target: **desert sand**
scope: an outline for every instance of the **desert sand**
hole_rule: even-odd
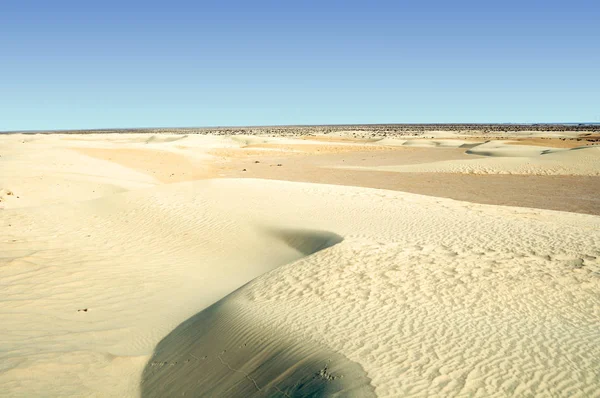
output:
[[[503,131],[483,132],[426,129],[416,134],[390,134],[368,127],[313,134],[194,134],[180,131],[68,134],[0,134],[0,253],[0,396],[195,397],[286,397],[306,396],[373,397],[477,396],[600,397],[600,146],[592,132],[534,128],[520,134]]]

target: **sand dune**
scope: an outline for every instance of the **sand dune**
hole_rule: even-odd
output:
[[[428,164],[372,167],[337,166],[343,168],[361,170],[370,170],[394,172],[458,173],[463,174],[505,174],[528,175],[572,175],[595,176],[600,175],[600,171],[598,167],[600,163],[600,147],[590,146],[559,150],[551,148],[544,148],[513,146],[506,146],[478,149],[479,145],[469,150],[469,153],[486,156],[487,158],[481,159],[457,160],[433,162]]]
[[[600,217],[541,209],[485,205],[388,190],[248,178],[207,179],[193,172],[233,161],[210,153],[215,149],[248,150],[243,143],[230,138],[181,136],[34,136],[25,144],[20,136],[3,137],[0,146],[1,206],[0,311],[3,327],[0,333],[0,391],[7,396],[298,396],[576,396],[598,396],[598,359],[600,355]],[[598,172],[597,148],[545,152],[525,147],[527,157],[503,156],[506,144],[482,146],[498,156],[467,155],[444,163],[494,162],[501,172],[533,158],[539,170],[556,166],[588,173]],[[158,170],[188,174],[175,183]],[[437,162],[378,167],[433,167]],[[143,152],[156,164],[156,169],[143,162]]]
[[[211,183],[198,185],[168,186],[168,190],[140,190],[76,204],[50,206],[2,212],[6,240],[0,245],[4,257],[1,275],[5,289],[1,303],[4,329],[1,340],[6,344],[10,341],[10,352],[3,357],[4,371],[0,376],[0,384],[27,395],[49,390],[59,396],[76,390],[85,395],[96,391],[118,395],[132,393],[127,391],[100,388],[103,368],[121,363],[141,366],[160,337],[200,309],[208,306],[250,280],[276,267],[325,248],[342,239],[333,233],[295,229],[245,221],[243,217],[227,217],[228,208],[204,198],[202,192],[211,187]],[[59,363],[75,361],[80,366],[79,375],[85,379],[68,381]],[[139,382],[135,377],[130,380],[134,387]],[[42,379],[32,385],[31,377]]]
[[[480,144],[484,141],[461,140],[457,139],[406,139],[384,138],[375,142],[375,144],[387,146],[396,146],[419,147],[429,147],[452,148],[469,148]]]
[[[502,141],[488,141],[490,142],[483,143],[467,150],[466,153],[474,155],[496,157],[533,157],[559,151],[563,150],[552,147],[546,147],[534,145],[511,145],[510,142]]]
[[[361,366],[327,347],[287,337],[284,331],[256,318],[253,308],[235,301],[233,294],[201,312],[180,325],[159,343],[152,358],[145,367],[142,378],[141,393],[142,397],[157,397],[186,395],[197,396],[275,397],[304,396],[342,396],[375,397],[374,389]]]
[[[35,206],[97,198],[110,194],[155,186],[158,182],[151,176],[106,160],[92,158],[74,153],[57,138],[52,138],[21,136],[2,137],[0,150],[2,151],[2,167],[0,167],[0,188],[14,193],[13,198],[2,195],[0,205],[6,208]]]

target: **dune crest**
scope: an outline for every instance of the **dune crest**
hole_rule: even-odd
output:
[[[257,320],[244,302],[234,293],[181,324],[158,344],[142,375],[141,397],[189,396],[250,397],[292,397],[319,396],[376,397],[368,377],[360,365],[325,347],[294,340],[262,320]]]

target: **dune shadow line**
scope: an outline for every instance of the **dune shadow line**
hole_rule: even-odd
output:
[[[256,314],[261,314],[260,303],[248,299],[245,290],[251,282],[185,321],[171,332],[158,344],[152,357],[144,369],[141,384],[142,397],[163,397],[178,396],[201,397],[372,397],[376,396],[368,378],[362,367],[341,354],[314,344],[295,340],[281,331],[276,326],[256,320]],[[306,256],[340,243],[344,238],[334,233],[324,231],[264,228],[263,231]]]

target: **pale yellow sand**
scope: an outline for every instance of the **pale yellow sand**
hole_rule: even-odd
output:
[[[495,143],[489,147],[485,144],[475,147],[467,152],[477,155],[486,156],[486,158],[432,162],[427,164],[377,167],[369,169],[380,171],[452,173],[463,174],[503,174],[526,175],[572,175],[595,176],[600,175],[600,146],[586,146],[567,149],[512,145],[503,145]],[[366,170],[370,168],[355,167],[355,169]],[[339,166],[341,167],[352,168],[347,166]]]
[[[330,157],[338,144],[260,139],[261,143],[219,137],[119,135],[103,136],[14,136],[0,137],[1,239],[0,288],[0,391],[7,396],[248,396],[293,396],[310,390],[343,396],[599,396],[600,362],[600,216],[486,205],[386,190],[246,178],[197,180],[226,171],[233,158],[214,154],[219,151],[278,151],[282,156],[301,145],[326,145]],[[536,148],[524,147],[526,159],[554,155],[555,166],[593,176],[599,173],[594,148],[535,155]],[[457,163],[497,158],[494,168],[514,167],[504,161],[523,157],[495,157],[443,152]],[[397,167],[425,167],[436,159],[427,159]],[[372,153],[403,153],[401,149],[378,148]],[[360,146],[381,144],[345,142],[338,146]],[[535,161],[536,171],[549,164]],[[275,170],[284,166],[258,164]]]

